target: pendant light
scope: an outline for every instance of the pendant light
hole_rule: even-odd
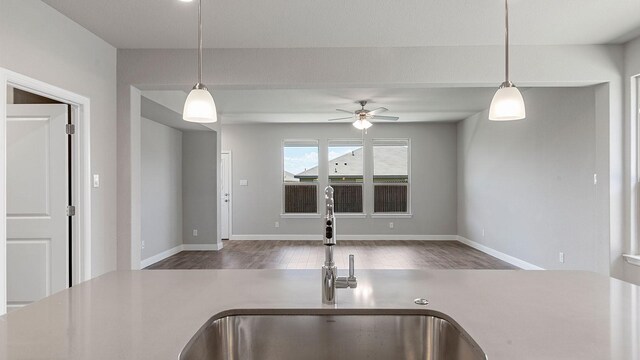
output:
[[[202,55],[203,51],[202,34],[202,0],[198,0],[198,81],[189,94],[185,102],[183,112],[183,119],[186,121],[200,123],[212,123],[217,121],[217,110],[212,96],[204,84],[202,84]]]
[[[525,105],[522,95],[515,85],[509,80],[509,19],[508,0],[505,0],[505,80],[495,94],[490,105],[489,116],[489,120],[500,121],[520,120],[526,117]]]

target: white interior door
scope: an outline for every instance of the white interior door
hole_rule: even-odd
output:
[[[222,152],[222,163],[221,168],[222,184],[221,191],[222,195],[221,214],[221,225],[222,239],[229,239],[230,231],[230,216],[231,194],[231,157],[229,152]]]
[[[6,130],[7,178],[6,184],[7,188],[7,309],[10,311],[40,299],[67,287],[69,266],[68,251],[68,219],[66,214],[68,201],[68,170],[66,125],[67,121],[67,105],[59,104],[40,105],[8,105]]]

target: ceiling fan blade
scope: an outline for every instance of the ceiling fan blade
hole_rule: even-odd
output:
[[[327,121],[332,121],[349,120],[353,120],[353,117],[345,117],[341,118],[336,118],[330,119]]]
[[[371,117],[371,119],[378,120],[395,121],[399,120],[399,117],[389,116],[383,116],[375,115]]]
[[[351,114],[355,114],[353,113],[355,112],[346,110],[340,109],[336,109],[336,111],[348,113]]]
[[[368,112],[368,114],[375,115],[377,113],[385,112],[389,110],[388,109],[383,107],[379,107],[381,108],[377,108]]]

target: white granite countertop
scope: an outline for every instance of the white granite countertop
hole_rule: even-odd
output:
[[[338,289],[338,307],[342,309],[430,309],[445,313],[459,323],[487,354],[490,360],[595,359],[640,360],[640,287],[589,272],[476,270],[357,270],[358,288],[353,290]],[[0,318],[0,359],[176,359],[184,346],[207,319],[223,311],[233,309],[322,309],[320,281],[320,270],[155,270],[113,272],[59,293]],[[425,296],[431,303],[426,307],[415,305],[412,299]]]

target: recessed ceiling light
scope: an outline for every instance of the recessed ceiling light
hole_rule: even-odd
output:
[[[193,2],[193,0],[178,0],[181,2],[185,2],[185,3],[189,2]]]

